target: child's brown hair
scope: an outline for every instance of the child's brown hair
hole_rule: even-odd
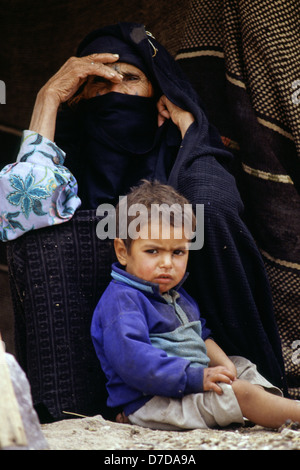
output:
[[[116,208],[116,234],[117,238],[123,238],[124,244],[129,252],[133,239],[128,232],[128,228],[131,222],[138,217],[137,213],[140,205],[147,210],[147,218],[145,222],[150,223],[154,214],[160,218],[156,219],[160,222],[165,221],[167,216],[170,225],[174,227],[180,225],[183,227],[188,227],[191,235],[195,230],[196,222],[196,218],[188,200],[172,187],[168,185],[162,184],[157,181],[152,181],[142,180],[140,185],[133,187],[126,197],[121,199]],[[126,237],[121,236],[125,229],[120,225],[122,221],[126,222]],[[136,209],[135,213],[130,214],[130,206]]]

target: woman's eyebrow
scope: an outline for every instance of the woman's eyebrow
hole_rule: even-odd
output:
[[[138,72],[140,71],[136,70],[127,70],[122,69],[118,70],[119,73],[124,76],[132,76],[141,77],[142,75],[143,74]]]
[[[121,75],[125,78],[137,78],[141,79],[142,78],[140,74],[133,72],[121,72]]]
[[[140,76],[140,78],[143,74],[142,72],[137,69],[131,70],[133,69],[128,69],[126,65],[124,64],[121,65],[121,66],[118,64],[112,64],[111,67],[119,73],[123,75]]]

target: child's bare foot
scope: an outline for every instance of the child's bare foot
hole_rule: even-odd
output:
[[[130,422],[127,417],[124,413],[124,412],[120,413],[116,416],[116,422],[123,424],[130,424]]]

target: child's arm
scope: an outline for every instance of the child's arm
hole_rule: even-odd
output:
[[[233,373],[236,379],[236,370],[235,366],[228,356],[225,353],[211,338],[208,338],[205,342],[205,343],[207,350],[207,354],[210,360],[210,367],[223,366]]]
[[[114,288],[115,284],[111,283],[101,299],[94,313],[91,329],[92,338],[96,352],[103,368],[108,370],[110,376],[109,380],[118,382],[122,381],[130,387],[141,392],[146,395],[160,395],[179,398],[189,393],[198,393],[203,391],[203,374],[206,367],[191,367],[188,359],[177,356],[170,356],[162,349],[153,346],[149,334],[149,327],[143,310],[144,306],[140,304],[135,291],[130,292],[120,286],[118,290]]]
[[[224,352],[212,339],[208,338],[205,342],[207,350],[207,354],[210,359],[210,366],[204,370],[203,383],[203,390],[208,391],[212,390],[219,394],[222,394],[222,390],[217,384],[217,382],[222,382],[230,384],[236,379],[236,368],[232,362]]]

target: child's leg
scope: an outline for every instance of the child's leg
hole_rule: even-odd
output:
[[[244,417],[248,419],[252,422],[259,425],[270,428],[278,428],[288,420],[300,422],[300,403],[296,401],[278,396],[270,393],[265,390],[260,386],[255,385],[243,380],[238,379],[232,383],[232,387],[235,394]]]

